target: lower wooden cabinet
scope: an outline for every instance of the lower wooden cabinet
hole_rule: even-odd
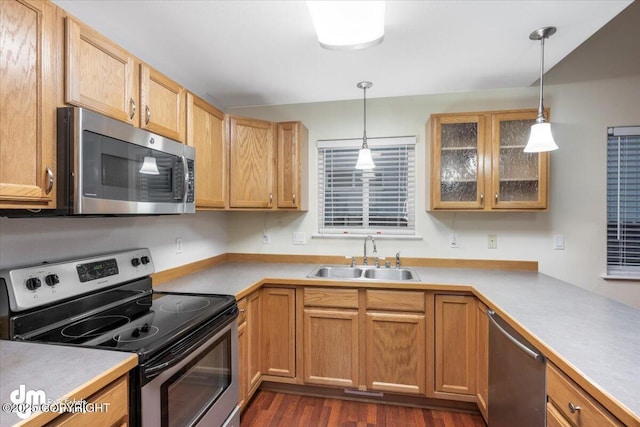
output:
[[[476,334],[477,300],[474,296],[451,295],[435,295],[435,386],[434,397],[464,401],[476,401]]]
[[[239,403],[240,409],[244,407],[252,395],[257,389],[262,377],[261,365],[262,361],[261,340],[261,291],[259,290],[244,298],[238,301],[239,316],[238,317],[238,339],[239,387]]]
[[[114,427],[123,427],[129,425],[129,389],[128,374],[119,378],[90,397],[86,401],[97,405],[104,404],[107,410],[103,412],[91,412],[60,415],[46,426],[82,427],[90,425]]]
[[[295,303],[296,293],[295,289],[275,287],[265,287],[262,291],[263,304],[262,309],[263,359],[264,363],[263,370],[264,375],[293,378],[296,376],[296,362],[295,351],[296,347],[295,326]]]
[[[477,351],[476,356],[476,376],[477,380],[476,389],[476,395],[478,407],[485,421],[488,421],[488,395],[489,381],[488,377],[489,347],[489,321],[487,313],[487,306],[479,301],[477,302],[476,347]]]
[[[624,425],[598,403],[590,395],[552,364],[547,363],[547,392],[548,396],[547,411],[547,426],[597,427],[614,426],[620,426]]]

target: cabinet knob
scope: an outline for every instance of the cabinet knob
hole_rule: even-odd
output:
[[[244,314],[246,311],[246,309],[245,308],[241,308],[240,310],[239,308],[239,312]]]
[[[495,200],[496,205],[497,204],[499,199],[499,196],[497,192],[496,192],[494,196]]]
[[[45,189],[45,193],[48,194],[52,191],[54,183],[54,176],[52,171],[50,167],[46,166],[47,181],[47,185]]]
[[[269,206],[271,206],[272,205],[273,197],[272,193],[270,193],[269,196]]]
[[[136,106],[135,102],[132,97],[130,100],[130,120],[133,120],[136,110]]]
[[[484,207],[484,193],[481,193],[480,196],[480,206],[483,207]]]
[[[292,198],[294,206],[296,203],[296,193],[293,193]]]
[[[581,407],[573,404],[574,403],[570,402],[568,404],[569,411],[573,414],[580,411],[581,409]]]
[[[145,106],[145,125],[148,125],[151,117],[151,112],[148,106],[149,105]]]

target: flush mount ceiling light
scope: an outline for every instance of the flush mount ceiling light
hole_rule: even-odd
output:
[[[550,123],[547,123],[544,116],[543,95],[544,56],[544,41],[556,32],[556,27],[543,27],[531,33],[528,37],[532,40],[540,40],[541,44],[540,79],[540,89],[538,115],[536,119],[536,123],[532,125],[529,139],[524,149],[524,152],[544,152],[559,149],[553,138],[551,131]]]
[[[362,81],[357,84],[357,88],[363,89],[364,95],[364,122],[363,141],[361,149],[359,151],[357,162],[355,166],[356,169],[367,170],[375,168],[370,149],[368,148],[366,131],[366,90],[372,87],[372,83],[368,81]]]
[[[362,49],[376,45],[382,42],[384,35],[385,1],[306,1],[321,46],[327,49],[344,50]]]

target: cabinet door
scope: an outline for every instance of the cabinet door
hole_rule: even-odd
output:
[[[186,93],[183,87],[145,64],[140,64],[140,98],[141,102],[140,117],[140,127],[181,142],[185,141],[185,121]]]
[[[56,54],[61,53],[53,49],[55,6],[47,2],[37,1],[0,1],[0,208],[55,208],[54,174],[55,170],[55,118],[54,85],[59,82],[55,74]]]
[[[196,176],[196,209],[225,208],[227,195],[227,156],[226,121],[223,113],[191,93],[187,93],[187,145],[194,147],[197,153],[195,170]]]
[[[535,123],[537,111],[525,111],[492,114],[492,156],[491,179],[492,184],[491,205],[492,209],[545,209],[547,205],[547,182],[549,153],[527,153],[523,151],[529,137],[531,125]]]
[[[266,375],[294,378],[296,374],[295,367],[295,289],[277,288],[263,288],[262,292],[263,304],[262,321],[264,346],[263,351],[264,368],[262,372]]]
[[[483,115],[431,115],[431,209],[480,209],[484,207],[484,161],[485,119]]]
[[[138,119],[136,112],[138,105],[138,75],[135,65],[135,58],[126,51],[94,30],[67,16],[66,25],[65,101],[70,104],[90,109],[104,114],[111,117],[138,126]]]
[[[246,321],[238,325],[238,346],[239,380],[239,391],[238,404],[241,409],[243,408],[247,400],[248,372],[248,357],[247,348],[248,346],[246,330]]]
[[[306,210],[308,197],[305,193],[309,190],[303,184],[303,178],[306,178],[306,174],[308,134],[306,127],[300,122],[277,123],[277,195],[278,197],[277,208],[288,208],[300,210]]]
[[[380,313],[376,312],[366,312],[366,343],[367,389],[408,394],[425,394],[425,354],[426,350],[425,337],[425,314]]]
[[[478,301],[477,305],[476,346],[477,344],[476,363],[477,383],[476,394],[478,406],[483,417],[487,422],[488,416],[488,369],[489,355],[488,351],[489,343],[489,320],[486,312],[487,308],[482,302]]]
[[[262,374],[261,365],[262,357],[261,316],[262,306],[261,291],[257,291],[246,298],[247,302],[246,310],[247,336],[247,391],[247,399],[255,392],[260,382]]]
[[[476,314],[477,309],[475,297],[469,296],[444,295],[435,295],[435,396],[454,400],[475,401],[476,373]]]
[[[269,122],[235,117],[231,117],[229,121],[230,125],[230,163],[229,178],[230,182],[229,197],[230,208],[271,208],[275,207],[274,198],[274,193],[275,151],[273,133],[273,125]]]
[[[316,309],[304,308],[304,343],[303,347],[304,359],[304,383],[309,384],[315,384],[353,388],[358,387],[359,348],[358,310],[340,309]]]

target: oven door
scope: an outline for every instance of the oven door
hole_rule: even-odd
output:
[[[150,372],[156,371],[166,365],[170,365],[141,388],[141,411],[143,427],[206,426],[222,426],[228,418],[232,418],[238,402],[239,385],[238,378],[237,321],[236,319],[194,349],[178,363],[164,362],[154,367],[147,367]]]

